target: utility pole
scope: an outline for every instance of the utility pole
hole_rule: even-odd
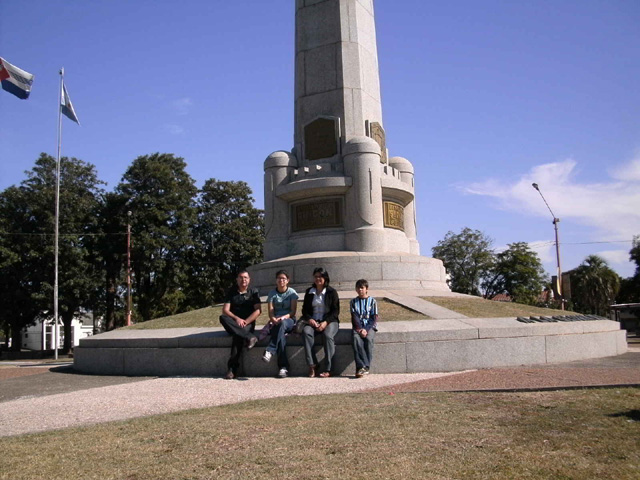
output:
[[[128,218],[127,229],[127,304],[126,323],[126,327],[131,325],[132,308],[131,285],[131,220],[132,212],[128,210],[127,214]]]

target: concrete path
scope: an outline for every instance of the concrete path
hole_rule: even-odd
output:
[[[295,377],[285,379],[267,378],[248,378],[230,381],[219,378],[189,378],[177,377],[144,379],[139,377],[132,379],[127,377],[91,376],[71,373],[70,366],[52,368],[47,366],[17,366],[13,369],[29,368],[29,375],[0,380],[0,385],[4,398],[0,403],[0,436],[10,436],[147,416],[192,409],[277,397],[345,393],[351,393],[409,382],[422,381],[452,374],[433,373],[372,375],[359,379],[352,377],[317,378]],[[12,367],[0,367],[0,379],[4,370]],[[57,389],[62,393],[53,393]]]
[[[76,374],[69,363],[56,365],[34,362],[0,362],[0,436],[17,435],[140,417],[197,408],[208,407],[274,397],[379,391],[392,393],[440,391],[517,390],[576,388],[588,386],[640,386],[640,338],[631,338],[628,353],[613,357],[543,366],[487,369],[453,373],[373,374],[361,379],[346,376],[326,379],[296,377],[284,379],[264,378],[247,378],[231,381],[214,378],[187,378],[181,377],[161,378],[98,376]]]

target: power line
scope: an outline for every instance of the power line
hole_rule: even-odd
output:
[[[78,233],[60,234],[61,237],[66,237],[89,236],[110,236],[114,235],[121,236],[128,234],[124,232],[122,233]],[[50,236],[54,236],[54,234],[42,233],[11,233],[13,232],[6,233],[0,232],[0,236],[45,236],[43,237]]]

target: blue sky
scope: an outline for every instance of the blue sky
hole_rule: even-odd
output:
[[[633,234],[640,234],[640,4],[637,0],[477,1],[375,0],[384,125],[390,155],[407,157],[415,166],[419,240],[423,256],[449,231],[457,232],[467,226],[491,236],[498,250],[515,241],[528,241],[539,254],[549,274],[556,270],[552,216],[530,183],[537,182],[560,222],[562,270],[574,268],[590,253],[603,255],[621,276],[631,276],[635,267],[627,260]],[[108,1],[52,0],[1,0],[0,5],[0,56],[36,76],[31,96],[26,102],[0,90],[0,189],[21,182],[41,151],[55,156],[59,69],[64,66],[66,84],[82,126],[64,120],[62,153],[95,164],[108,189],[113,189],[136,156],[165,151],[183,157],[199,187],[208,178],[247,181],[253,189],[257,207],[263,208],[263,161],[272,151],[293,147],[294,0],[112,0]]]

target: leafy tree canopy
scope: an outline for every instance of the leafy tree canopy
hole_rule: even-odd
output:
[[[620,288],[621,280],[617,273],[611,269],[603,258],[596,255],[588,255],[579,267],[569,272],[571,285],[571,301],[575,310],[581,313],[588,314],[595,314],[605,316],[608,314],[609,305],[613,304]]]
[[[210,178],[204,185],[198,196],[197,203],[198,220],[193,231],[194,248],[191,254],[192,281],[190,291],[190,305],[195,308],[205,306],[222,299],[226,291],[234,281],[237,271],[251,265],[258,263],[262,260],[262,246],[264,238],[264,228],[262,212],[253,207],[252,191],[245,181],[221,181]]]
[[[493,269],[484,284],[486,297],[490,298],[499,293],[507,293],[515,302],[533,305],[538,303],[539,296],[548,280],[541,262],[536,252],[532,251],[526,242],[517,242],[509,245],[506,250],[496,255],[496,259]]]
[[[193,180],[186,171],[186,164],[184,160],[171,154],[154,154],[137,157],[127,170],[115,191],[125,199],[126,209],[132,211],[131,221],[133,242],[132,256],[137,309],[142,321],[179,312],[182,307],[183,289],[187,281],[186,253],[192,246],[190,234],[196,215],[193,199],[197,191]]]
[[[432,250],[433,257],[437,258],[442,260],[447,271],[451,277],[450,284],[451,289],[456,292],[474,295],[479,295],[482,282],[491,270],[495,261],[492,249],[492,239],[480,231],[465,227],[458,235],[450,231],[446,235]]]

